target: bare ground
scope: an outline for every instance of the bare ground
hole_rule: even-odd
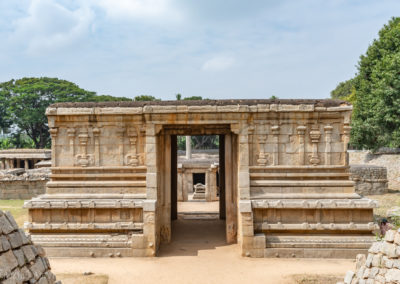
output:
[[[240,257],[238,245],[229,245],[225,244],[224,222],[217,220],[208,221],[200,220],[176,220],[173,225],[173,240],[169,245],[162,245],[158,258],[82,258],[78,259],[60,258],[51,258],[52,269],[55,274],[64,273],[81,273],[88,271],[98,274],[108,274],[110,284],[117,283],[247,283],[300,283],[304,284],[325,283],[329,277],[335,276],[341,279],[347,270],[354,269],[354,260],[300,259],[259,259]]]

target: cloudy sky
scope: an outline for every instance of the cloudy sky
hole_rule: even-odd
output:
[[[31,76],[57,77],[71,81],[86,89],[102,94],[131,97],[142,94],[146,94],[165,99],[174,99],[177,92],[186,96],[201,96],[214,99],[247,98],[268,98],[273,95],[283,98],[327,98],[338,82],[348,79],[354,75],[359,56],[364,53],[383,25],[400,11],[400,0],[379,0],[294,0],[288,1],[254,0],[98,0],[0,0],[0,82]]]

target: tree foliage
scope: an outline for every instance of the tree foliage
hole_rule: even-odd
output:
[[[202,100],[204,99],[200,96],[189,96],[191,97],[186,97],[182,99],[184,100]]]
[[[80,88],[75,84],[68,81],[55,78],[41,77],[43,78],[24,78],[17,80],[11,80],[7,82],[0,83],[0,116],[0,128],[12,127],[14,131],[11,138],[15,140],[13,144],[14,147],[25,147],[32,144],[20,139],[27,136],[31,139],[35,148],[43,148],[49,145],[50,139],[45,111],[50,104],[60,102],[83,102],[107,100],[112,100],[112,96],[96,96],[96,92],[91,92]],[[115,98],[116,101],[122,98]]]
[[[332,91],[331,92],[331,98],[334,99],[340,99],[344,100],[352,94],[352,92],[355,92],[354,79],[349,79],[349,80],[342,82],[340,82],[336,88]]]
[[[358,67],[358,73],[354,81],[355,85],[355,95],[351,143],[359,147],[375,150],[381,147],[400,147],[400,18],[393,18],[379,31],[379,39],[375,40],[369,47],[365,55],[361,55]]]
[[[351,140],[350,142],[354,147],[375,150],[381,147],[400,147],[400,18],[392,18],[379,32],[379,38],[374,40],[367,50],[366,54],[361,56],[357,67],[358,71],[354,78],[340,83],[331,93],[331,97],[337,99],[343,99],[352,103],[354,107],[353,110]]]
[[[154,97],[155,96],[145,95],[138,95],[140,96],[136,96],[134,97],[134,101],[159,101],[161,100]]]

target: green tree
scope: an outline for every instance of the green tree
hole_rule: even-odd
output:
[[[361,55],[358,67],[358,73],[354,80],[354,86],[355,90],[354,99],[354,106],[351,136],[351,143],[360,148],[365,148],[375,150],[382,146],[391,147],[400,147],[400,17],[390,19],[390,21],[379,32],[379,38],[375,40],[369,47],[365,55]]]
[[[140,96],[135,96],[134,101],[159,101],[161,100],[154,97],[155,96],[145,95],[138,95]]]
[[[190,96],[192,97],[186,97],[182,99],[184,100],[202,100],[204,99],[200,96]]]
[[[182,95],[179,93],[177,94],[176,95],[176,100],[181,100],[182,99]]]
[[[354,91],[355,93],[354,79],[349,79],[349,80],[342,82],[339,83],[336,88],[332,91],[331,92],[331,98],[334,99],[339,99],[346,100]]]
[[[11,126],[17,130],[12,135],[10,140],[12,143],[13,147],[29,147],[33,144],[35,148],[43,148],[49,145],[50,139],[45,111],[50,104],[60,102],[81,102],[98,101],[106,98],[103,96],[96,96],[96,92],[91,92],[80,88],[75,84],[68,81],[55,78],[41,77],[43,78],[24,78],[17,80],[11,80],[7,82],[0,83],[0,100],[1,104],[0,109],[2,113],[0,120],[0,127],[4,128]],[[27,136],[33,141],[25,141]],[[112,99],[106,95],[108,100]],[[116,98],[117,101],[122,98]]]
[[[132,101],[132,99],[131,98],[123,97],[116,97],[108,95],[97,95],[91,99],[91,101],[98,102],[115,101]]]
[[[273,95],[268,99],[270,99],[274,100],[279,99],[277,96]]]

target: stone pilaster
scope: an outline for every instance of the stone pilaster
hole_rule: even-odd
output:
[[[69,149],[71,157],[74,157],[75,155],[75,147],[74,143],[75,137],[75,132],[76,132],[75,128],[68,128],[67,130],[67,134],[69,142]]]
[[[118,127],[116,132],[118,140],[118,151],[119,163],[121,166],[124,165],[124,137],[125,129],[122,124],[117,126]]]
[[[320,162],[320,160],[318,154],[318,145],[321,134],[322,133],[318,130],[318,126],[316,125],[314,126],[312,126],[312,128],[310,132],[310,136],[312,144],[312,153],[309,161],[310,163],[311,164],[315,166],[319,164]]]
[[[332,165],[331,152],[332,144],[331,146],[332,140],[332,135],[333,127],[330,125],[326,125],[325,127],[324,125],[325,139],[325,164],[328,165]]]
[[[305,163],[305,138],[306,126],[302,125],[301,125],[297,127],[298,141],[298,164],[300,165],[304,165]]]
[[[100,140],[99,142],[100,136],[100,132],[101,132],[99,128],[98,127],[94,127],[92,130],[94,139],[94,160],[95,166],[100,166]]]
[[[56,140],[58,132],[58,128],[50,128],[49,133],[50,131],[51,138],[51,142],[52,154],[51,152],[52,160],[52,167],[56,167],[57,166],[56,155],[56,150],[57,152],[56,145]]]
[[[76,157],[76,161],[79,166],[86,167],[88,166],[90,162],[89,160],[89,156],[87,153],[87,149],[88,141],[89,137],[87,128],[82,128],[78,136],[79,146],[79,153]]]
[[[156,222],[157,218],[156,214],[157,196],[157,159],[156,130],[154,124],[146,124],[145,149],[145,164],[147,168],[146,179],[146,191],[147,199],[145,202],[146,206],[143,207],[143,216],[144,224],[143,233],[146,240],[146,245],[152,249],[151,255],[155,256],[159,240],[157,239],[156,230],[157,226]]]
[[[137,133],[136,128],[132,127],[131,126],[128,130],[128,134],[130,145],[130,152],[126,155],[125,162],[127,165],[134,166],[138,166],[139,164],[139,162],[137,152]]]
[[[350,138],[350,136],[351,126],[350,126],[347,124],[346,123],[343,127],[343,150],[344,154],[343,159],[343,165],[349,165],[349,159],[347,149],[348,151],[348,145]]]
[[[271,132],[272,130],[274,144],[273,145],[273,165],[279,165],[279,136],[280,126],[278,125],[276,125],[271,127]]]

